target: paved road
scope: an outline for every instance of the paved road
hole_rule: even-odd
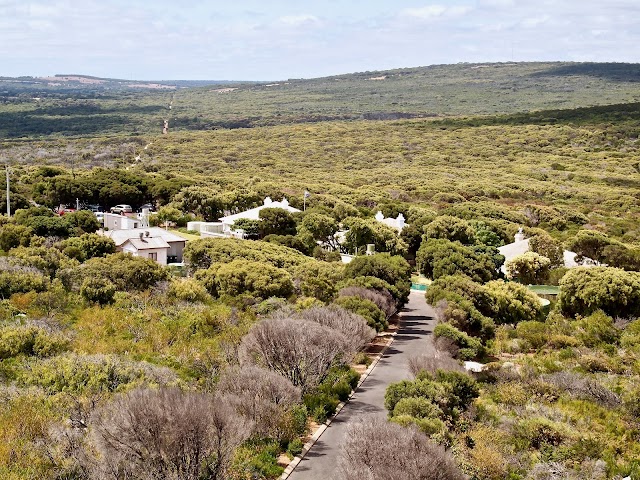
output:
[[[407,360],[414,355],[425,353],[433,348],[430,336],[436,323],[434,310],[424,301],[424,292],[412,291],[407,305],[401,313],[400,327],[394,341],[380,361],[349,402],[342,410],[292,473],[289,480],[333,480],[337,474],[337,460],[347,424],[362,415],[376,413],[386,415],[384,404],[384,395],[387,385],[405,379],[412,378],[407,366]]]

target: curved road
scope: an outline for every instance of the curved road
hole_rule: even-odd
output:
[[[384,396],[386,388],[390,383],[412,378],[406,363],[410,357],[430,351],[433,347],[430,336],[436,323],[434,310],[425,302],[424,292],[412,291],[407,305],[400,314],[400,325],[395,339],[382,358],[354,395],[288,478],[292,480],[334,480],[337,474],[337,460],[344,436],[346,425],[362,415],[376,413],[386,415],[384,404]]]

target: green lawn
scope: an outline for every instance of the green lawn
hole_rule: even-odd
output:
[[[535,293],[539,295],[558,295],[560,291],[559,286],[545,285],[529,285],[528,288]]]

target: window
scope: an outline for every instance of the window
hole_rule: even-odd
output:
[[[157,261],[157,252],[153,252],[148,254],[148,258],[152,260]]]

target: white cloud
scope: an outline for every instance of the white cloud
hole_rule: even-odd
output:
[[[282,16],[278,18],[278,22],[285,25],[294,27],[303,26],[319,25],[321,22],[319,18],[313,15],[307,14],[301,14],[299,15],[290,15]]]
[[[427,21],[444,18],[451,18],[465,15],[473,9],[468,6],[450,6],[452,7],[436,4],[415,8],[408,8],[401,11],[399,16],[419,19],[417,20]]]

